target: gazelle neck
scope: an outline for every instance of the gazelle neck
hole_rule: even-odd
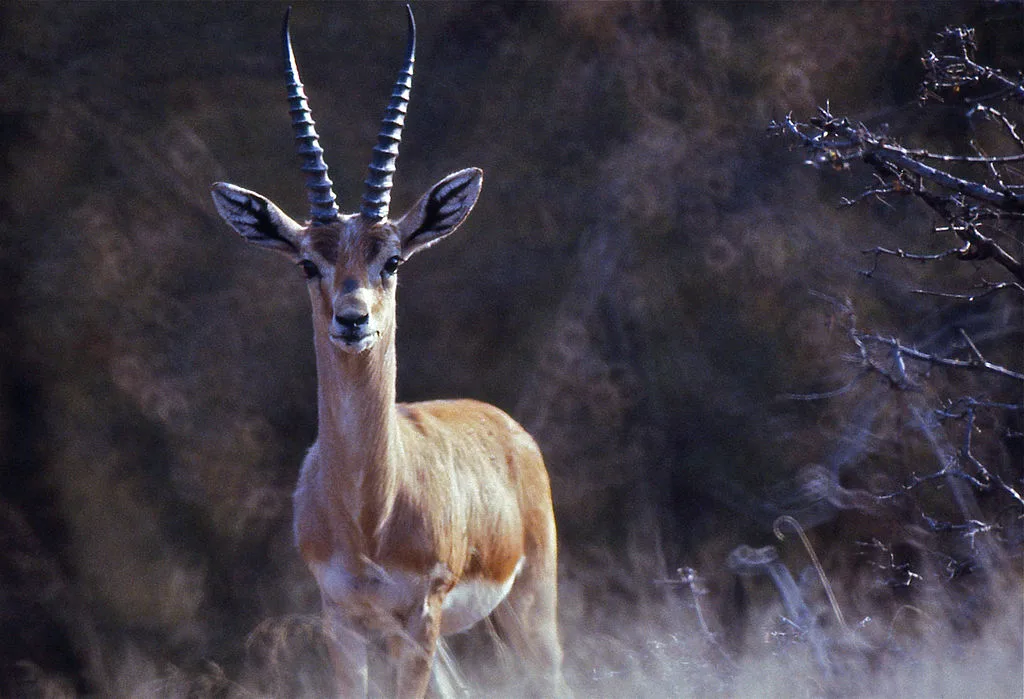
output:
[[[316,329],[315,337],[318,377],[318,426],[319,478],[330,503],[329,510],[334,532],[354,526],[351,542],[361,541],[364,555],[375,555],[373,540],[388,517],[394,501],[394,487],[397,480],[397,458],[401,451],[395,396],[396,372],[394,327],[391,323],[374,346],[358,354],[345,353],[333,343],[325,330]]]
[[[327,451],[333,456],[341,457],[341,461],[331,459],[333,463],[343,463],[346,470],[380,464],[387,458],[397,436],[396,424],[396,358],[393,328],[387,328],[374,346],[358,354],[346,353],[333,343],[327,333],[317,328],[315,338],[318,378],[318,436],[321,452]]]

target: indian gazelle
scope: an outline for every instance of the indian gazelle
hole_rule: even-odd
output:
[[[340,214],[293,54],[286,12],[282,36],[291,119],[311,205],[309,222],[298,224],[264,196],[227,183],[214,183],[211,193],[218,212],[245,240],[286,255],[304,271],[311,300],[318,381],[318,434],[304,461],[294,496],[294,533],[299,551],[319,585],[338,693],[358,697],[368,691],[367,646],[382,640],[387,650],[395,696],[420,697],[426,692],[439,636],[460,632],[488,617],[540,681],[544,696],[561,690],[561,652],[556,623],[556,532],[548,477],[539,448],[527,432],[500,409],[471,399],[396,404],[396,290],[398,269],[408,258],[454,232],[473,208],[481,189],[482,171],[471,167],[441,179],[400,219],[389,218],[390,193],[411,86],[415,51],[415,25],[410,8],[407,54],[386,109],[358,214]]]

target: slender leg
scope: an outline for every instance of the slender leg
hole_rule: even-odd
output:
[[[527,665],[531,695],[541,697],[553,697],[570,696],[561,674],[562,652],[557,629],[557,592],[556,567],[553,551],[544,562],[529,561],[504,602],[493,612],[492,619],[500,635],[511,647],[514,655]]]
[[[328,647],[334,673],[337,696],[345,699],[366,697],[368,689],[368,672],[366,640],[363,636],[350,628],[337,609],[324,604],[324,616],[328,631]]]
[[[429,683],[440,631],[440,620],[441,598],[432,596],[424,605],[420,613],[413,615],[406,624],[406,633],[400,636],[396,635],[388,638],[388,650],[395,676],[394,696],[402,698],[419,699],[425,696]]]

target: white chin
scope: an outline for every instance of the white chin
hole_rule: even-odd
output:
[[[372,333],[358,340],[347,339],[339,336],[332,335],[331,339],[335,346],[347,353],[352,354],[359,354],[371,348],[375,343],[377,339],[376,334]]]

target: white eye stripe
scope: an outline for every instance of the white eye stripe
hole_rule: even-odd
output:
[[[456,179],[450,182],[436,193],[437,199],[447,199],[454,191],[465,187],[470,182],[471,178],[467,177]]]
[[[239,193],[233,192],[228,192],[225,197],[235,204],[241,209],[252,211],[257,211],[262,210],[266,207],[259,206],[257,202],[253,201],[251,198]]]
[[[437,192],[437,199],[447,199],[452,191],[456,188],[456,183],[450,183],[445,187]]]

